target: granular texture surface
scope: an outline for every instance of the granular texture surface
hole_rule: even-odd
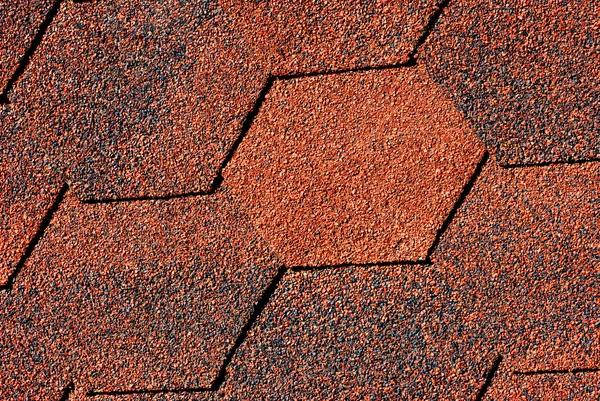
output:
[[[485,401],[497,401],[504,400],[527,401],[531,400],[542,401],[584,401],[596,399],[600,398],[599,372],[591,373],[557,373],[539,374],[523,376],[509,373],[501,375],[495,379],[493,385],[486,396]]]
[[[23,126],[28,124],[27,118],[17,118],[10,108],[5,106],[0,109],[0,254],[0,287],[8,285],[11,277],[15,275],[19,262],[30,242],[35,236],[60,189],[61,183],[48,162],[48,158],[44,148],[40,143],[27,136]]]
[[[391,267],[365,268],[352,267],[334,270],[294,272],[284,278],[263,315],[232,363],[230,378],[223,390],[225,399],[253,399],[272,400],[281,399],[281,395],[294,400],[366,399],[439,400],[474,399],[478,389],[484,382],[484,374],[492,357],[478,327],[477,317],[464,314],[460,295],[441,273],[429,267],[396,265]]]
[[[275,56],[274,75],[310,73],[321,71],[330,71],[398,64],[407,62],[428,22],[429,18],[438,2],[434,0],[396,0],[390,1],[380,0],[372,1],[368,0],[330,1],[301,0],[289,1],[265,2],[266,22],[273,33]]]
[[[600,163],[504,169],[490,163],[486,167],[431,258],[435,264],[449,275],[448,280],[465,289],[461,293],[469,296],[464,302],[484,317],[480,323],[496,340],[499,353],[504,357],[503,366],[512,371],[572,370],[599,367],[600,325],[600,290],[597,279],[600,270],[600,230],[598,217],[600,201]]]
[[[18,363],[27,365],[25,371],[36,368],[53,372],[64,365],[76,387],[94,392],[196,388],[209,388],[216,377],[226,356],[249,317],[253,307],[277,270],[277,262],[266,246],[246,224],[246,218],[226,199],[219,197],[210,199],[200,198],[93,205],[81,204],[70,196],[61,206],[41,242],[17,279],[13,289],[5,298],[8,305],[3,308],[7,317],[2,323],[3,365],[9,372]],[[30,376],[15,373],[2,381],[0,392],[18,399],[48,382],[38,383],[39,375]],[[24,352],[35,346],[22,346],[21,341],[37,344],[38,359],[32,354],[25,362],[10,350]]]
[[[496,154],[500,164],[524,164],[600,158],[600,6],[598,2],[590,0],[563,1],[517,0],[485,1],[459,0],[450,3],[431,36],[425,52],[428,69],[471,121],[481,137]]]
[[[483,156],[483,148],[459,113],[443,96],[421,68],[402,69],[326,76],[275,82],[250,130],[224,173],[225,183],[245,206],[254,223],[287,265],[324,265],[425,259],[439,229]]]
[[[13,0],[0,2],[0,93],[2,93],[33,40],[39,27],[47,14],[51,9],[53,4],[53,0]]]
[[[193,0],[6,0],[0,6],[0,401],[404,400],[597,400],[600,363],[600,5],[590,0],[299,0],[295,1]]]
[[[241,129],[243,120],[251,109],[266,81],[267,68],[263,68],[263,57],[244,36],[243,18],[222,12],[217,1],[202,2],[178,1],[142,2],[134,7],[129,1],[113,0],[105,2],[64,3],[27,69],[10,96],[16,108],[32,116],[30,131],[45,131],[47,136],[60,137],[62,169],[80,199],[107,199],[137,197],[154,197],[185,193],[208,191],[222,161]]]

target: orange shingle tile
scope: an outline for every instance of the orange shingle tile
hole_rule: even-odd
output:
[[[404,68],[396,70],[375,71],[276,81],[253,124],[224,173],[225,185],[238,197],[262,235],[288,266],[307,265],[324,265],[426,260],[437,233],[483,156],[483,148],[459,113],[443,96],[422,68]]]

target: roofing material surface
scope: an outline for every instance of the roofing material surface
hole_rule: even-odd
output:
[[[600,326],[598,270],[600,266],[598,130],[598,6],[595,2],[497,1],[302,1],[294,3],[166,0],[150,2],[60,0],[54,3],[3,4],[1,19],[17,39],[1,35],[5,101],[0,114],[0,399],[17,400],[413,399],[443,400],[596,399]]]
[[[343,74],[275,81],[250,129],[223,174],[225,186],[235,194],[265,239],[288,266],[309,266],[426,260],[437,233],[484,155],[484,148],[456,109],[446,100],[421,67]]]
[[[451,1],[425,50],[428,67],[434,79],[442,85],[473,124],[481,137],[496,154],[499,163],[514,165],[600,158],[600,111],[598,107],[600,100],[600,6],[598,2],[585,0],[567,1],[520,0],[484,1],[459,0]]]
[[[54,371],[57,358],[79,388],[88,393],[138,390],[191,389],[209,389],[263,291],[277,272],[279,264],[266,245],[247,224],[247,218],[236,211],[237,207],[223,197],[174,199],[166,201],[119,203],[84,205],[69,194],[55,215],[43,238],[17,278],[3,305],[3,369],[12,376],[3,378],[0,390],[3,396],[18,399],[35,396],[39,390],[32,380],[23,380],[21,363],[44,370]],[[25,354],[13,344],[21,335],[35,344],[52,342],[52,350],[38,349]],[[49,380],[57,381],[60,377],[53,373]]]
[[[529,400],[533,399],[546,401],[555,400],[561,400],[578,401],[598,399],[598,372],[580,372],[576,373],[560,372],[549,372],[540,374],[532,375],[500,374],[498,378],[495,380],[496,384],[491,388],[485,399],[486,401],[511,399],[509,400]]]
[[[0,103],[6,102],[4,89],[9,83],[13,75],[18,68],[19,61],[26,52],[29,46],[35,39],[38,28],[52,11],[54,2],[51,0],[31,0],[33,1],[11,2],[2,2],[0,5],[0,60],[2,60],[0,67]]]
[[[485,380],[485,373],[495,356],[478,329],[478,317],[469,315],[470,309],[463,307],[458,289],[445,280],[443,273],[429,266],[398,265],[372,268],[348,267],[332,271],[309,271],[293,272],[284,278],[254,330],[240,349],[231,365],[230,379],[223,388],[227,399],[280,399],[282,393],[290,399],[306,400],[317,399],[454,399],[476,394]]]
[[[0,150],[0,161],[2,165],[0,169],[0,196],[0,288],[10,285],[20,267],[24,261],[23,256],[27,251],[29,245],[35,237],[46,216],[51,217],[51,211],[53,203],[57,198],[62,184],[58,175],[54,172],[49,164],[44,147],[39,146],[42,141],[38,141],[25,133],[23,127],[27,125],[27,118],[21,118],[15,114],[13,109],[3,105],[0,111],[0,142],[2,146]]]

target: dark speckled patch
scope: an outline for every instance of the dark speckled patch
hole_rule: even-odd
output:
[[[272,31],[276,57],[274,69],[275,75],[294,74],[369,67],[402,63],[407,61],[426,25],[435,5],[440,2],[433,0],[396,0],[392,1],[370,0],[328,1],[302,0],[298,1],[270,1],[265,5],[266,21]]]
[[[73,189],[81,199],[97,199],[145,196],[149,197],[207,191],[222,160],[240,131],[243,120],[252,107],[266,81],[267,70],[262,52],[257,51],[259,40],[249,40],[243,36],[248,24],[242,17],[225,13],[216,2],[196,2],[177,0],[132,4],[127,1],[113,0],[99,3],[64,4],[24,74],[10,94],[15,109],[33,116],[30,131],[45,131],[48,135],[62,138],[60,158]]]
[[[492,357],[478,326],[478,316],[469,316],[457,290],[440,272],[429,267],[397,265],[383,268],[362,268],[354,267],[332,270],[293,272],[284,278],[270,303],[232,363],[229,378],[222,391],[225,399],[249,399],[276,400],[284,398],[296,400],[378,400],[391,399],[414,400],[442,400],[473,399],[484,380],[484,374]]]
[[[43,145],[44,139],[28,137],[25,127],[29,124],[27,116],[17,117],[9,107],[1,107],[0,113],[0,287],[7,285],[9,281],[9,277],[15,274],[18,264],[29,243],[36,234],[38,229],[61,187],[59,177],[52,168],[47,146]]]
[[[72,196],[68,196],[56,214],[43,239],[15,282],[13,290],[4,296],[8,303],[0,329],[0,340],[4,369],[11,372],[20,363],[25,365],[24,371],[34,368],[51,372],[60,371],[73,381],[78,391],[127,391],[196,388],[210,388],[225,358],[259,298],[278,268],[276,261],[266,246],[246,224],[246,220],[226,198],[191,198],[168,201],[123,203],[104,205],[82,205]],[[21,399],[26,394],[36,394],[40,386],[50,385],[38,375],[10,373],[0,383],[0,393],[11,399]],[[25,360],[16,359],[31,349],[38,353],[38,358],[27,354]]]
[[[52,8],[54,0],[10,0],[0,2],[0,92],[1,94],[13,73],[17,67],[20,60],[26,52],[36,34],[39,27],[48,11]]]
[[[515,374],[511,372],[503,372],[495,378],[492,386],[487,393],[483,401],[503,401],[507,400],[522,401],[585,401],[600,399],[600,373],[596,372],[590,373],[556,373],[529,375],[525,376]]]
[[[495,1],[483,1],[460,0],[451,2],[431,36],[425,52],[428,69],[473,123],[479,135],[495,153],[500,164],[522,164],[600,158],[600,3],[592,0],[558,1],[509,0]]]
[[[504,356],[503,369],[525,371],[590,368],[600,367],[600,288],[598,279],[600,272],[600,186],[600,163],[505,169],[491,163],[486,168],[432,256],[434,264],[449,275],[448,279],[464,288],[470,299],[467,303],[480,310],[483,317],[481,324],[498,339],[498,352]]]

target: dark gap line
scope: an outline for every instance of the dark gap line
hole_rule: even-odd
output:
[[[458,199],[444,221],[442,225],[437,232],[434,240],[427,252],[427,260],[431,260],[429,259],[437,247],[442,237],[454,218],[456,214],[463,204],[481,173],[489,158],[489,154],[486,150],[483,156],[477,165],[475,170],[467,183],[464,187]]]
[[[42,237],[46,229],[49,225],[55,212],[56,212],[68,189],[68,184],[65,183],[61,188],[53,203],[46,213],[45,217],[40,224],[36,233],[29,243],[11,275],[9,276],[7,284],[0,286],[0,290],[11,290],[14,284],[16,277],[22,269],[27,260],[31,255],[33,251]]]
[[[416,59],[416,56],[420,47],[425,43],[432,32],[439,19],[448,5],[451,0],[444,0],[437,5],[434,12],[430,16],[428,22],[424,28],[413,49],[409,56],[413,59]]]
[[[290,268],[290,270],[295,272],[306,271],[314,271],[330,269],[338,269],[352,267],[360,268],[371,267],[384,267],[402,265],[416,265],[429,266],[433,263],[428,259],[424,260],[405,260],[384,262],[356,263],[349,263],[330,265],[304,266],[295,266]]]
[[[553,370],[549,370],[527,371],[514,371],[513,373],[514,375],[527,376],[541,375],[562,374],[568,374],[589,373],[593,373],[600,372],[600,368],[575,368],[577,369]]]
[[[64,388],[63,393],[59,401],[68,401],[69,397],[71,393],[74,389],[74,384],[75,383],[71,382],[67,385],[68,386]]]
[[[499,354],[494,361],[492,366],[485,376],[485,381],[483,385],[477,395],[475,401],[482,401],[487,391],[491,385],[494,377],[498,370],[503,357]]]
[[[203,196],[208,195],[212,193],[211,191],[200,191],[196,192],[193,192],[178,194],[159,196],[149,196],[131,197],[115,198],[111,198],[89,199],[80,201],[85,204],[106,204],[110,203],[131,202],[139,201],[166,200],[199,196]]]
[[[55,0],[51,8],[47,13],[39,27],[37,32],[26,51],[18,62],[17,67],[8,81],[4,89],[0,95],[0,104],[11,104],[8,95],[14,85],[22,75],[30,62],[31,58],[40,44],[48,28],[57,14],[63,0]]]
[[[401,68],[404,67],[410,67],[416,65],[416,61],[410,55],[407,61],[399,63],[388,64],[377,66],[369,66],[354,68],[334,70],[319,71],[304,73],[274,76],[274,79],[281,80],[289,80],[321,76],[338,75],[342,74],[384,70]]]
[[[276,78],[271,76],[267,79],[266,83],[255,102],[253,107],[244,120],[242,124],[241,132],[240,133],[229,150],[226,156],[220,165],[216,176],[211,185],[209,192],[211,194],[217,191],[223,182],[223,177],[222,175],[223,171],[227,165],[232,159],[236,151],[247,134],[260,110],[266,98],[267,93],[269,92]]]
[[[141,394],[164,394],[168,393],[172,394],[189,393],[209,392],[212,389],[208,388],[182,388],[180,389],[166,389],[144,390],[133,390],[111,391],[96,391],[92,390],[86,393],[86,397],[91,397],[103,395],[108,396],[130,395]]]
[[[600,368],[577,368],[572,370],[572,373],[576,374],[579,373],[590,373],[599,372],[600,370]]]
[[[590,158],[592,159],[578,160],[572,160],[556,161],[533,163],[526,163],[518,164],[520,163],[510,164],[501,164],[500,166],[507,169],[515,168],[538,167],[545,167],[555,165],[574,165],[591,163],[600,162],[600,158]]]
[[[263,311],[283,277],[288,270],[285,266],[279,268],[277,273],[269,285],[264,291],[258,303],[256,304],[248,321],[243,327],[234,344],[228,352],[217,376],[211,386],[211,391],[218,391],[226,379],[228,367],[239,348],[247,338],[248,334]]]

